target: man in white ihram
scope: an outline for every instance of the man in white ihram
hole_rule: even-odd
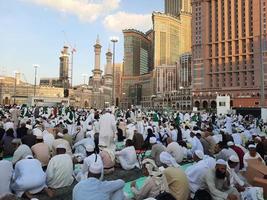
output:
[[[116,127],[116,122],[115,117],[112,113],[111,115],[111,111],[108,107],[106,110],[106,113],[100,117],[99,125],[100,125],[99,143],[105,143],[109,149],[115,148],[114,139],[116,132],[117,132]]]

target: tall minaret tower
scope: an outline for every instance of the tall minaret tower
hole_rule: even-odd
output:
[[[105,85],[112,87],[113,72],[112,65],[112,54],[110,48],[108,48],[108,50],[106,54],[106,61],[105,76]]]
[[[98,91],[99,87],[100,89],[101,76],[102,72],[100,68],[100,62],[101,50],[102,46],[100,44],[99,36],[97,36],[96,44],[94,45],[95,57],[95,63],[94,70],[92,70],[93,74],[93,89],[94,91]]]
[[[64,89],[68,88],[69,84],[69,57],[68,46],[64,46],[62,52],[61,50],[61,54],[59,58],[60,60],[60,72],[59,77],[63,84]]]

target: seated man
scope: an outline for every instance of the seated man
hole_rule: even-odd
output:
[[[256,145],[251,144],[248,146],[249,152],[245,153],[243,160],[244,164],[245,169],[246,168],[248,167],[248,162],[246,161],[253,159],[258,160],[264,164],[265,164],[264,160],[263,159],[260,155],[261,154],[257,153],[256,149]]]
[[[56,149],[56,151],[57,155],[56,155],[49,161],[48,166],[46,171],[47,177],[47,184],[50,188],[54,188],[55,189],[65,187],[71,185],[74,179],[72,176],[73,172],[73,164],[72,159],[70,155],[66,154],[66,148],[63,144],[59,144]]]
[[[179,168],[169,167],[163,171],[163,174],[166,178],[167,184],[166,182],[168,189],[169,187],[169,191],[173,197],[175,197],[176,200],[187,200],[189,196],[189,185],[188,180],[185,173],[184,173],[182,169]]]
[[[44,170],[47,166],[50,158],[50,153],[49,146],[43,142],[43,140],[42,131],[41,134],[36,136],[36,144],[31,147],[32,152],[33,152],[35,158],[39,160],[41,163]]]
[[[132,143],[132,140],[128,139],[127,141],[126,139],[126,147],[122,150],[115,153],[116,157],[117,156],[122,168],[126,170],[130,170],[136,167],[140,168],[139,167],[139,164],[137,158],[136,152],[134,147]]]
[[[31,156],[27,156],[25,159],[21,160],[16,163],[14,172],[11,185],[11,188],[15,193],[18,197],[20,197],[24,194],[25,194],[27,198],[31,199],[33,194],[39,193],[43,190],[47,193],[49,197],[53,197],[52,191],[47,188],[46,183],[46,175],[43,170],[40,161],[39,161]]]
[[[144,159],[142,162],[143,168],[142,166],[143,175],[149,178],[146,179],[146,180],[144,184],[140,189],[136,186],[136,182],[134,180],[131,184],[131,189],[134,195],[134,199],[137,200],[142,200],[146,198],[153,197],[153,198],[159,195],[163,181],[162,174],[159,170],[154,161],[150,159]]]
[[[167,152],[164,151],[160,153],[160,162],[169,167],[173,167],[177,168],[181,166],[178,164],[173,156]]]
[[[12,160],[12,164],[14,165],[20,160],[25,158],[26,156],[31,155],[32,155],[32,152],[30,148],[28,148],[30,147],[24,144],[21,144],[21,143],[20,139],[13,139],[12,142],[13,146],[14,145],[16,150],[15,150]]]
[[[115,162],[115,152],[111,149],[105,148],[107,147],[102,141],[99,145],[100,154],[99,152],[99,154],[102,160],[104,169],[104,174],[108,174],[112,173],[115,169],[114,170]]]
[[[212,157],[208,157],[208,159],[213,159],[210,161],[204,159],[204,154],[202,151],[198,150],[193,154],[193,160],[197,163],[195,163],[191,166],[187,168],[185,172],[187,176],[189,181],[189,185],[191,193],[191,197],[193,198],[195,196],[196,192],[200,190],[200,186],[203,185],[204,177],[208,170],[212,167],[214,168],[215,164],[211,166],[210,165],[214,159],[214,163],[216,162],[215,159],[210,158]]]
[[[73,149],[75,149],[75,154],[81,154],[83,159],[86,157],[87,157],[86,149],[84,148],[88,145],[92,145],[95,149],[95,145],[94,138],[90,135],[86,135],[87,137],[74,144]]]
[[[99,154],[95,153],[95,149],[92,145],[88,145],[84,148],[86,148],[87,157],[84,159],[82,168],[82,172],[83,176],[82,179],[86,179],[90,165],[92,165],[94,163],[98,163],[99,166],[102,166],[101,177],[101,181],[103,178],[103,163],[101,158]]]
[[[91,199],[100,200],[124,200],[123,188],[125,184],[123,180],[109,181],[99,181],[100,176],[101,178],[102,166],[97,163],[93,163],[89,168],[88,179],[84,180],[80,182],[74,187],[73,192],[73,200],[88,200],[88,196]]]
[[[0,159],[0,167],[1,171],[0,176],[0,198],[7,194],[11,194],[10,185],[11,180],[13,171],[13,167],[11,162],[10,161],[2,160],[1,156]]]
[[[162,166],[162,164],[160,160],[160,153],[163,153],[161,152],[166,151],[166,149],[164,145],[157,143],[156,137],[151,137],[150,140],[150,144],[152,145],[151,154],[151,158],[156,161],[157,166]]]
[[[229,173],[230,177],[230,183],[231,187],[236,187],[239,192],[244,191],[245,187],[244,189],[245,184],[244,181],[242,181],[238,175],[237,176],[236,169],[240,161],[239,158],[234,155],[232,155],[229,159],[227,165],[227,169]]]
[[[136,150],[142,150],[142,148],[144,144],[144,140],[143,135],[137,132],[137,130],[134,130],[133,141],[133,146],[134,146]]]
[[[170,138],[167,138],[167,144],[168,144],[167,148],[167,152],[171,154],[175,159],[177,163],[181,163],[183,160],[184,156],[183,149],[177,142],[172,142],[174,141]]]
[[[228,172],[227,171],[227,164],[225,160],[219,159],[216,163],[215,169],[210,170],[205,174],[203,186],[202,187],[208,191],[214,200],[238,200],[240,199],[240,195],[238,191],[234,188],[231,187],[230,182],[230,176]]]
[[[56,139],[53,141],[52,148],[53,155],[56,155],[56,149],[59,144],[63,144],[66,148],[67,155],[68,153],[71,157],[72,155],[72,150],[68,141],[62,138],[65,136],[61,133],[59,133],[56,135]]]

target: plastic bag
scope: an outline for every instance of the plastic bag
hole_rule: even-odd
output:
[[[263,188],[259,187],[247,187],[245,191],[241,193],[241,199],[244,200],[264,200],[263,193]]]

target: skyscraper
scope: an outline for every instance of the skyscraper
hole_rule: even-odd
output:
[[[152,40],[149,36],[150,32],[147,34],[141,32],[133,29],[126,29],[128,30],[123,30],[124,38],[124,73],[122,73],[126,76],[137,76],[149,73],[152,67],[153,58],[152,45]]]
[[[176,17],[181,13],[179,12],[186,12],[191,13],[191,0],[165,0],[165,14],[170,15]]]
[[[179,12],[180,14],[180,9],[181,5],[180,7],[181,0],[165,0],[165,14],[168,14],[174,16],[178,16]]]
[[[182,13],[176,18],[165,14],[153,12],[153,16],[154,42],[154,65],[155,67],[163,65],[175,65],[181,54],[187,52],[191,52],[191,23],[192,15],[189,13]]]
[[[145,33],[132,29],[123,30],[124,38],[124,59],[123,68],[122,85],[122,89],[124,105],[130,105],[134,104],[137,105],[141,105],[144,98],[148,96],[148,100],[153,93],[152,68],[153,70],[153,31],[149,31]]]
[[[211,0],[207,1],[197,0],[192,0],[192,7],[193,11],[192,28],[193,39],[192,42],[192,70],[194,103],[196,107],[206,108],[209,107],[216,107],[216,95],[230,95],[232,106],[255,106],[259,105],[260,89],[261,83],[260,79],[261,75],[261,60],[266,60],[267,56],[260,51],[260,34],[264,42],[266,39],[266,12],[267,0],[244,0],[240,1],[232,0]],[[265,61],[264,65],[265,83],[267,80],[267,64]],[[260,19],[262,19],[262,28],[263,32],[260,32]]]

